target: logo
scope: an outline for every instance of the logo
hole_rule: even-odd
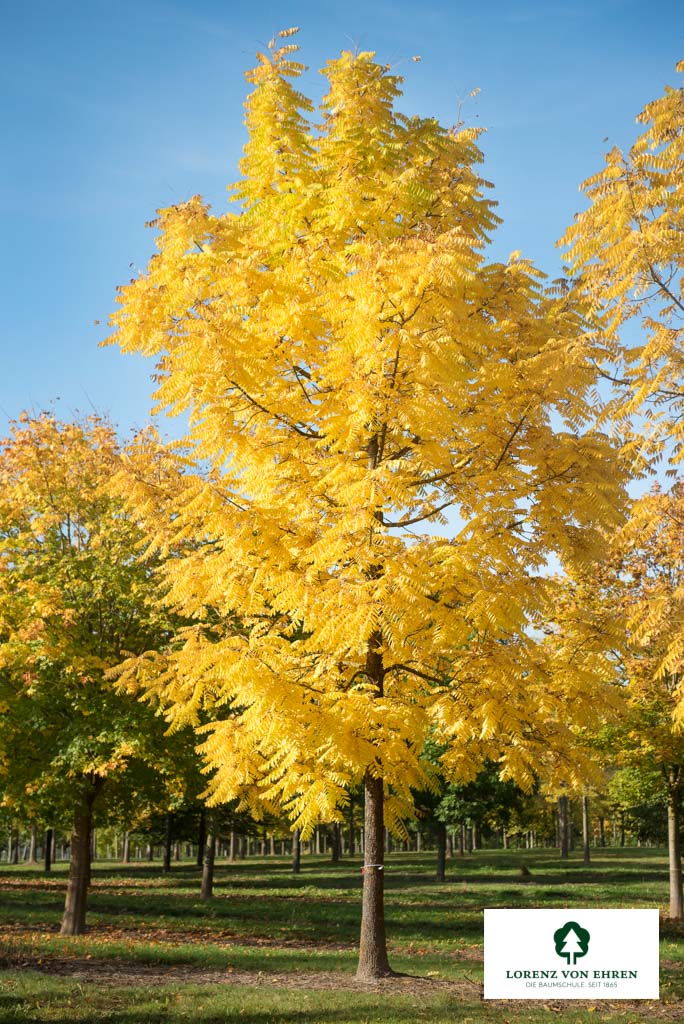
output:
[[[574,921],[570,921],[554,932],[555,950],[558,956],[565,958],[569,966],[574,966],[579,958],[584,957],[588,951],[590,939],[590,933]]]

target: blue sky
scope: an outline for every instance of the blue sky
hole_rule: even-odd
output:
[[[553,244],[582,204],[578,183],[599,168],[610,144],[628,145],[635,135],[634,116],[669,83],[677,85],[674,64],[684,57],[684,12],[676,0],[646,6],[641,0],[595,0],[591,2],[475,2],[363,0],[241,4],[216,0],[29,1],[4,6],[0,55],[2,159],[0,163],[0,204],[3,222],[0,417],[4,423],[24,409],[54,408],[63,419],[92,408],[109,413],[124,433],[148,420],[151,363],[97,346],[115,302],[115,289],[144,267],[153,249],[153,233],[143,227],[157,210],[200,192],[219,212],[226,207],[225,185],[235,179],[244,136],[242,104],[248,88],[242,75],[276,30],[299,24],[303,60],[311,67],[302,90],[318,97],[323,83],[316,70],[342,49],[372,49],[406,79],[400,109],[454,123],[462,101],[465,121],[484,127],[485,176],[493,181],[503,220],[491,253],[499,258],[518,248],[554,277],[561,262]],[[475,100],[465,100],[475,86],[482,90]]]

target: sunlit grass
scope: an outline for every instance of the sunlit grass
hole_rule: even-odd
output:
[[[663,850],[598,850],[587,868],[576,857],[562,864],[554,851],[490,851],[450,861],[446,883],[435,883],[431,855],[397,854],[389,858],[386,877],[388,931],[391,961],[395,970],[433,981],[435,987],[420,996],[396,994],[385,986],[381,991],[355,991],[353,981],[360,916],[361,860],[333,864],[323,858],[305,857],[301,876],[293,876],[285,859],[270,858],[218,864],[214,901],[199,900],[199,870],[193,865],[174,865],[171,874],[164,877],[159,864],[95,865],[88,915],[89,932],[81,938],[63,938],[57,935],[67,878],[64,864],[47,877],[40,870],[4,866],[0,872],[0,954],[8,969],[0,1003],[0,1021],[86,1021],[128,1024],[183,1020],[295,1024],[431,1021],[440,1022],[541,1021],[561,1015],[567,1020],[655,1021],[661,1006],[677,1016],[677,1001],[684,998],[684,930],[663,920],[661,947],[661,1004],[614,1004],[537,1006],[529,1003],[482,1003],[477,995],[482,975],[482,914],[484,907],[667,907],[667,863]],[[35,973],[56,967],[67,974],[70,963],[81,972],[88,961],[109,966],[106,983]],[[194,972],[214,972],[203,986],[193,985]],[[116,974],[127,968],[131,984],[116,986]],[[230,979],[231,973],[255,985],[215,984]],[[157,967],[155,985],[147,985],[143,970]],[[184,974],[185,985],[174,981],[174,971]],[[307,974],[307,988],[299,988],[301,975]],[[520,875],[522,861],[532,874]],[[340,992],[330,987],[339,976]]]

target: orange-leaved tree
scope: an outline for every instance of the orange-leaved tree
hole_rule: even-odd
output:
[[[593,696],[573,671],[554,672],[552,655],[529,628],[550,613],[555,585],[542,571],[552,550],[564,563],[593,557],[599,524],[616,522],[620,488],[611,443],[593,427],[592,389],[602,352],[584,336],[581,311],[517,253],[506,264],[487,263],[482,252],[497,220],[476,166],[482,161],[475,130],[444,128],[432,118],[406,117],[393,109],[401,81],[369,53],[344,53],[323,68],[329,86],[316,125],[312,105],[293,85],[302,70],[291,45],[274,41],[247,77],[255,87],[246,103],[248,138],[231,212],[215,216],[198,197],[159,213],[159,250],[146,271],[122,290],[112,339],[124,350],[158,356],[158,407],[189,414],[187,472],[169,476],[165,487],[147,485],[145,444],[130,453],[125,491],[147,517],[159,547],[185,546],[164,568],[168,602],[196,622],[161,662],[152,657],[128,665],[166,703],[172,721],[195,721],[201,708],[221,708],[220,720],[207,724],[203,746],[215,801],[252,793],[283,807],[305,834],[317,820],[338,820],[350,785],[365,786],[365,856],[359,978],[389,974],[383,914],[383,821],[396,828],[432,769],[421,754],[428,736],[444,748],[440,768],[452,777],[470,778],[486,760],[498,760],[503,774],[530,783],[549,719],[559,723],[570,707],[580,718]]]

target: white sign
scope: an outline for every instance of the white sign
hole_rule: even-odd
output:
[[[586,909],[484,909],[484,999],[657,999],[659,995],[659,914],[658,910]]]

